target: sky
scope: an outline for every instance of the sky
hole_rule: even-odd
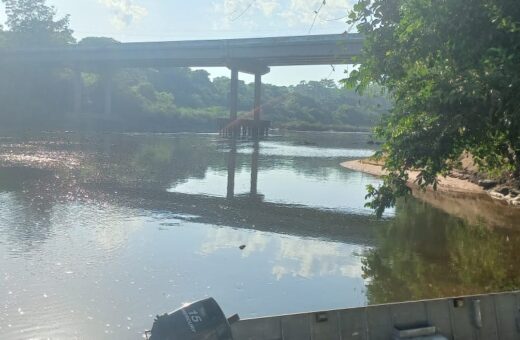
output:
[[[71,16],[71,27],[74,31],[74,36],[79,39],[89,36],[108,36],[123,42],[232,38],[250,38],[257,37],[339,33],[349,30],[345,17],[355,0],[326,0],[323,6],[323,0],[166,0],[47,0],[48,4],[56,7],[59,17],[67,14]],[[326,78],[337,80],[344,78],[347,66],[338,65],[334,66],[305,66],[272,68],[272,72],[264,77],[264,82],[280,85],[293,85],[301,81],[320,80]],[[225,75],[229,77],[229,70],[221,67],[208,69],[212,77]],[[0,22],[5,22],[5,10],[2,5],[0,9]],[[252,77],[241,73],[241,79],[250,82]]]

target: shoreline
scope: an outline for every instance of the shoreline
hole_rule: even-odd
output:
[[[489,192],[485,190],[480,186],[467,180],[449,176],[447,177],[439,177],[439,182],[437,188],[437,192],[451,192],[475,194],[482,194],[489,195]],[[350,170],[358,171],[380,177],[385,175],[386,173],[382,166],[371,162],[367,160],[356,160],[352,161],[348,161],[341,163],[341,166]],[[409,186],[418,187],[415,183],[419,173],[418,171],[409,171],[409,179],[407,183]],[[428,185],[427,190],[434,191],[432,187]]]
[[[515,229],[520,228],[520,201],[518,196],[514,202],[506,198],[497,196],[497,192],[492,190],[488,191],[478,185],[467,180],[453,177],[440,178],[437,190],[433,190],[432,186],[427,187],[426,190],[422,190],[413,181],[417,178],[418,172],[414,171],[409,174],[408,186],[411,188],[413,196],[449,214],[461,218],[474,225],[481,225],[484,221],[488,227],[509,228]],[[350,170],[357,171],[379,177],[383,176],[385,173],[381,165],[373,163],[368,160],[355,160],[341,163],[342,167]]]

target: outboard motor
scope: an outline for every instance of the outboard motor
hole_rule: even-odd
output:
[[[238,321],[237,314],[228,320],[217,303],[212,297],[204,300],[191,304],[169,314],[165,314],[156,318],[151,330],[146,333],[147,339],[152,340],[233,340],[230,322]]]

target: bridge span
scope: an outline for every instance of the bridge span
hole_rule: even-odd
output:
[[[82,105],[82,71],[99,72],[105,80],[105,114],[111,113],[111,75],[116,68],[133,67],[227,67],[231,70],[230,101],[230,123],[237,121],[238,85],[238,73],[242,72],[255,75],[255,104],[253,109],[255,122],[260,123],[261,97],[261,77],[269,72],[271,66],[354,64],[356,58],[361,52],[364,39],[360,34],[339,34],[257,38],[186,41],[125,43],[117,43],[101,46],[87,46],[75,45],[59,48],[39,48],[4,50],[0,52],[0,64],[20,63],[61,67],[68,67],[75,70],[74,99],[74,111],[80,113]]]

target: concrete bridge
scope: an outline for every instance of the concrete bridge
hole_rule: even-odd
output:
[[[22,63],[71,68],[75,70],[74,99],[74,111],[80,113],[82,105],[82,90],[81,71],[96,71],[103,75],[105,86],[105,113],[110,114],[112,104],[111,75],[116,68],[132,67],[228,67],[231,71],[230,106],[230,122],[235,122],[237,118],[238,88],[238,73],[242,72],[255,75],[255,90],[254,121],[260,124],[261,92],[261,77],[269,72],[271,66],[317,65],[350,64],[354,63],[354,57],[360,54],[364,38],[358,34],[333,34],[323,35],[238,39],[189,41],[128,43],[117,43],[96,47],[76,45],[61,48],[8,50],[0,52],[0,63]]]

